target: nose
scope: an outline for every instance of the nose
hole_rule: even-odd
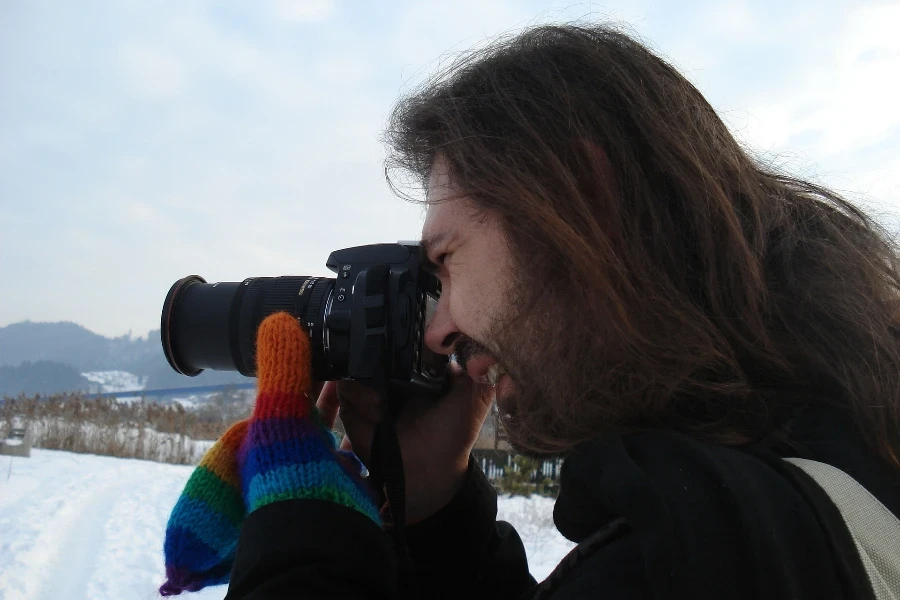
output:
[[[426,346],[433,352],[438,354],[451,355],[456,341],[461,334],[453,320],[449,308],[449,300],[444,293],[439,300],[433,316],[426,328],[424,339]]]

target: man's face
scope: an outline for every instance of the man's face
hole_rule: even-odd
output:
[[[515,252],[499,216],[489,210],[480,210],[455,188],[441,159],[436,160],[428,188],[429,205],[422,234],[423,248],[442,284],[441,296],[434,316],[426,330],[425,341],[432,351],[446,355],[453,354],[475,382],[495,383],[496,399],[511,441],[519,451],[539,457],[555,451],[535,442],[545,436],[566,436],[567,421],[579,400],[592,396],[602,381],[597,380],[595,367],[603,356],[596,329],[585,324],[571,298],[557,290],[549,275],[538,272],[527,250]]]
[[[437,159],[428,188],[429,205],[422,233],[423,247],[442,284],[442,293],[435,313],[426,332],[425,341],[432,351],[446,355],[454,354],[474,381],[496,384],[498,402],[502,410],[505,401],[514,394],[516,385],[505,369],[518,359],[496,335],[512,316],[516,289],[515,266],[498,218],[487,212],[477,210],[469,199],[459,196],[453,186],[443,161]]]

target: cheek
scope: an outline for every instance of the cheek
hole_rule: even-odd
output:
[[[497,284],[489,279],[475,276],[461,278],[453,283],[453,288],[449,299],[451,315],[459,330],[465,335],[484,342],[484,334],[491,329],[491,324],[496,317],[494,313],[496,302],[492,299],[491,294]]]

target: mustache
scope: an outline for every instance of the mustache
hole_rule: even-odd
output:
[[[475,357],[482,355],[494,356],[495,355],[482,344],[470,338],[466,337],[457,342],[454,348],[454,356],[456,361],[464,371],[468,361]]]

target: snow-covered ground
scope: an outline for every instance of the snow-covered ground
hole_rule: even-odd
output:
[[[157,589],[163,578],[162,542],[168,514],[192,471],[192,467],[37,449],[27,458],[0,457],[0,600],[141,600],[158,598]],[[544,578],[572,546],[555,531],[552,524],[552,501],[546,498],[500,498],[500,518],[513,522],[523,539],[533,575],[540,580]],[[194,600],[222,599],[226,593],[225,585],[185,596]]]
[[[573,548],[574,544],[566,539],[556,530],[552,517],[554,502],[551,498],[534,496],[527,498],[521,497],[501,496],[498,500],[498,519],[506,521],[513,525],[522,539],[528,559],[531,574],[539,581],[547,577],[565,555]]]

